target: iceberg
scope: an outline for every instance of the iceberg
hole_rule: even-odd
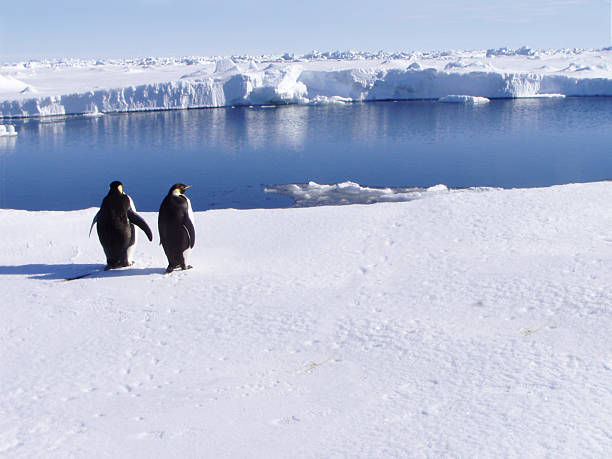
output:
[[[516,50],[502,48],[495,50],[384,53],[348,52],[313,52],[299,56],[287,53],[277,56],[246,56],[84,60],[72,59],[0,64],[0,118],[25,117],[237,106],[300,104],[316,105],[385,100],[438,100],[448,96],[461,95],[463,103],[476,103],[479,99],[575,96],[612,96],[612,50],[536,50],[524,47]]]

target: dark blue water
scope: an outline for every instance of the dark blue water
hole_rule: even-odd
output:
[[[195,210],[222,208],[284,207],[292,205],[289,197],[263,192],[263,185],[307,182],[336,183],[349,180],[370,186],[430,186],[441,183],[458,188],[475,186],[526,187],[612,179],[612,98],[569,98],[563,99],[499,100],[478,107],[430,102],[387,102],[315,107],[293,106],[194,110],[110,115],[95,118],[69,117],[64,119],[11,121],[20,133],[16,139],[0,138],[0,204],[1,208],[65,210],[98,206],[112,180],[121,180],[140,211],[155,211],[172,183],[181,182],[193,185],[189,193]]]

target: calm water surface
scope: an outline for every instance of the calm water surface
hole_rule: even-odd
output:
[[[112,180],[121,180],[140,211],[156,211],[169,186],[178,181],[194,185],[189,193],[195,210],[222,208],[286,207],[292,204],[288,197],[263,192],[264,185],[309,182],[336,183],[348,180],[371,186],[430,186],[441,183],[451,187],[491,186],[500,187],[528,187],[612,179],[612,98],[571,98],[559,99],[499,100],[477,107],[431,102],[386,102],[314,107],[296,106],[214,109],[108,115],[95,118],[69,117],[62,119],[9,121],[19,130],[18,138],[0,138],[0,207],[36,210],[67,210],[98,206]]]

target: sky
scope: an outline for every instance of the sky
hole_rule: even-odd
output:
[[[417,50],[516,48],[524,45],[534,48],[598,48],[610,46],[610,0],[454,0],[390,0],[362,2],[358,0],[311,0],[304,2],[281,0],[233,0],[228,2],[203,0],[28,0],[3,6],[0,15],[0,61],[9,62],[31,59],[63,57],[101,58],[108,57],[256,55],[290,53],[301,54],[314,50],[406,51]]]

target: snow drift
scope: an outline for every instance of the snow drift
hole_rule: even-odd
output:
[[[300,209],[198,212],[195,216],[198,239],[191,261],[195,269],[163,276],[166,260],[157,240],[137,245],[135,266],[66,283],[63,278],[102,269],[105,257],[96,239],[86,236],[96,209],[66,212],[0,211],[0,288],[3,296],[0,305],[0,455],[11,457],[520,457],[607,457],[612,449],[611,346],[612,306],[612,182],[535,189],[435,193],[411,202]],[[142,213],[153,229],[158,215]]]
[[[608,50],[572,50],[538,51],[522,48],[518,50],[456,51],[433,53],[422,52],[389,54],[350,53],[313,53],[299,57],[288,55],[278,57],[186,58],[92,61],[66,60],[20,63],[0,66],[0,117],[19,117],[173,109],[246,105],[310,104],[384,100],[438,99],[451,95],[490,98],[534,97],[545,94],[573,96],[612,96],[612,52]]]

